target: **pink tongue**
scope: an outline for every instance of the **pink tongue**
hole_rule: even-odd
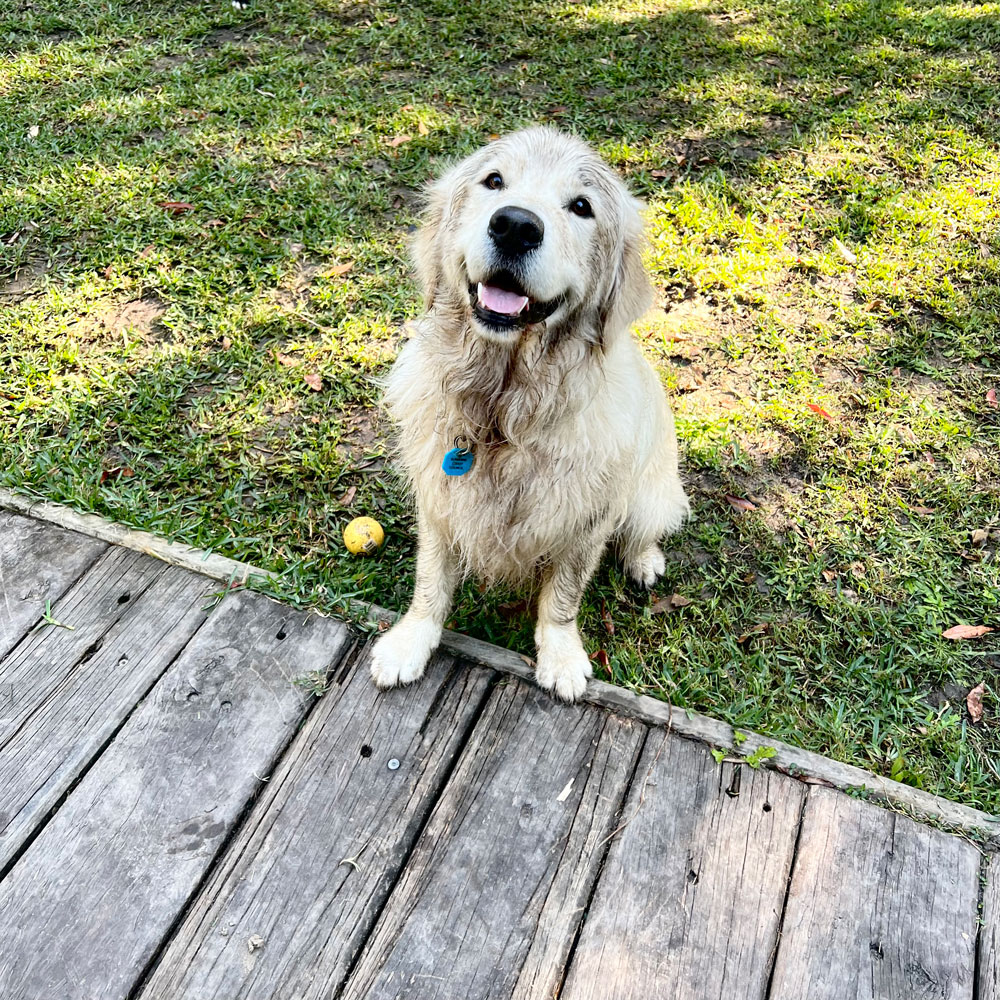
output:
[[[494,312],[507,315],[517,315],[526,307],[529,301],[528,297],[516,294],[497,287],[479,283],[478,288],[478,294],[479,302],[488,309]]]

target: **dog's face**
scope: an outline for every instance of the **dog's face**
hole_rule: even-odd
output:
[[[515,342],[526,328],[543,323],[553,329],[570,324],[599,340],[612,329],[626,328],[644,309],[648,300],[648,283],[638,256],[642,226],[638,204],[611,169],[585,143],[551,129],[536,128],[512,134],[483,148],[447,172],[430,190],[428,212],[414,248],[428,306],[445,299],[452,308],[467,309],[473,332],[487,339],[508,344]]]

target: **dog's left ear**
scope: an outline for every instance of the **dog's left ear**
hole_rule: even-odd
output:
[[[611,283],[600,310],[604,338],[624,333],[652,304],[652,288],[641,258],[643,243],[643,225],[640,213],[640,204],[629,196],[629,201],[622,227],[623,238]]]
[[[450,171],[427,187],[425,207],[415,236],[412,243],[412,258],[424,298],[425,309],[429,310],[433,306],[437,291],[442,281],[441,256],[438,246],[439,235],[448,209],[451,196],[451,175],[455,171]]]

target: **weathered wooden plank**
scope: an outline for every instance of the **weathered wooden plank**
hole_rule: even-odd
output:
[[[0,659],[9,652],[42,617],[46,600],[56,601],[107,548],[106,544],[95,539],[58,528],[46,523],[0,510]]]
[[[793,854],[804,789],[801,784],[785,776],[736,764],[717,764],[704,746],[655,730],[648,739],[622,817],[623,828],[613,841],[560,996],[567,1000],[669,997],[673,1000],[763,1000]]]
[[[7,1000],[33,1000],[49,996],[67,1000],[114,1000],[129,994],[250,799],[299,725],[309,699],[294,680],[343,656],[350,633],[341,623],[292,611],[259,595],[238,591],[219,606],[0,884],[0,993]]]
[[[86,614],[79,605],[72,613],[99,630],[107,625],[98,618],[103,603],[111,613],[111,627],[78,658],[79,648],[65,660],[65,647],[55,655],[52,644],[59,646],[64,629],[45,630],[17,660],[17,682],[9,681],[14,713],[0,723],[0,874],[66,791],[205,620],[205,592],[212,583],[191,573],[145,561],[147,565],[136,567],[140,574],[150,570],[156,575],[147,589],[122,603],[122,576],[97,574],[92,588],[89,574],[77,585],[87,604]],[[24,696],[26,690],[49,692],[43,701]]]
[[[645,732],[643,727],[592,708],[561,706],[528,685],[515,681],[495,692],[409,861],[343,993],[343,1000],[371,997],[454,998],[509,997],[517,987],[539,925],[551,927],[562,919],[565,956],[601,857],[600,845],[614,827],[618,808]],[[328,996],[332,983],[313,983],[307,997]],[[533,971],[542,952],[555,954],[547,935],[534,955]],[[552,912],[568,906],[576,912]]]
[[[166,567],[136,553],[118,549],[108,549],[52,608],[52,618],[62,625],[47,624],[30,632],[0,663],[0,745],[5,744],[77,667],[80,661],[94,651],[104,635],[126,612],[131,604],[165,573]]]
[[[979,935],[978,954],[979,974],[977,1000],[1000,1000],[1000,855],[994,854],[987,858],[986,881],[984,889],[982,924]]]
[[[979,868],[979,853],[970,843],[828,789],[812,788],[807,801],[774,973],[770,1000],[901,1000],[966,1000],[973,995]]]
[[[314,996],[309,984],[339,984],[375,920],[422,825],[486,693],[490,672],[455,662],[450,657],[437,659],[421,684],[380,694],[371,682],[366,663],[360,663],[344,683],[331,688],[311,717],[193,907],[142,994],[143,1000],[220,1000]],[[388,761],[399,760],[399,768],[389,769]]]

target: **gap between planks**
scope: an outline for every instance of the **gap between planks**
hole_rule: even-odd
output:
[[[765,745],[777,751],[764,766],[801,778],[812,779],[844,791],[864,788],[875,799],[917,817],[983,839],[987,848],[1000,849],[1000,817],[969,807],[812,752],[739,728],[748,735],[740,749],[748,754]],[[113,523],[98,515],[77,512],[65,506],[31,498],[0,487],[0,507],[137,551],[223,582],[252,583],[253,578],[278,581],[280,575],[247,563]],[[664,726],[678,735],[722,748],[734,747],[733,728],[728,724],[604,682],[590,680],[583,701],[607,708],[649,724]],[[445,630],[440,648],[477,663],[533,682],[533,669],[522,655],[475,638]],[[351,601],[351,609],[359,618],[374,622],[395,620],[397,613],[366,602]]]

